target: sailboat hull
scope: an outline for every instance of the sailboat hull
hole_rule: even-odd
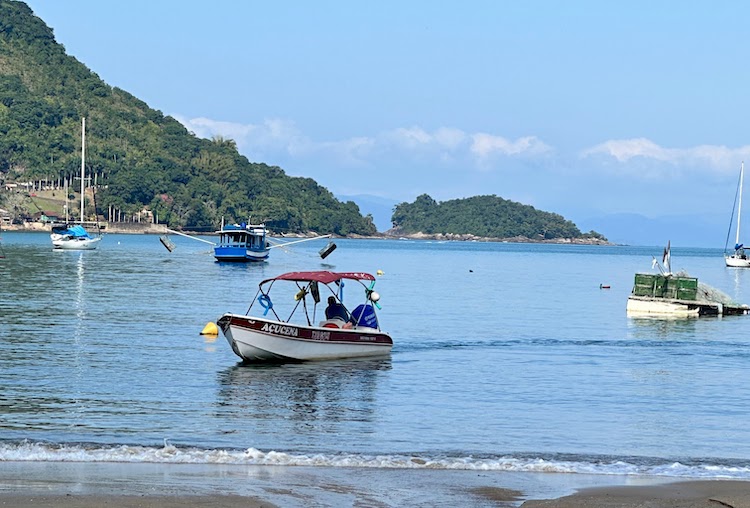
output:
[[[81,238],[69,237],[66,235],[55,235],[51,235],[53,247],[56,250],[92,250],[96,249],[101,238],[102,237],[88,238]],[[59,238],[55,239],[54,236],[62,236]]]
[[[725,262],[727,267],[746,268],[750,268],[750,259],[746,257],[740,257],[733,255],[731,256],[725,256]]]

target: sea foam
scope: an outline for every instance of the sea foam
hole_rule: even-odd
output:
[[[597,474],[604,475],[641,475],[684,478],[725,478],[750,479],[750,465],[717,460],[698,462],[661,461],[656,459],[604,459],[598,458],[578,459],[546,458],[526,456],[472,457],[342,454],[309,454],[274,451],[263,451],[253,448],[239,450],[221,449],[205,449],[175,446],[167,441],[159,447],[123,445],[61,444],[25,441],[14,443],[0,443],[0,461],[71,462],[107,462],[197,464],[344,467],[408,469],[462,470],[510,472]]]

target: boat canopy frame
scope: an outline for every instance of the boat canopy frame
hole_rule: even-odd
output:
[[[323,300],[320,295],[321,284],[331,293],[325,296],[333,296],[337,302],[343,306],[349,316],[353,314],[345,305],[342,298],[342,291],[345,280],[356,281],[363,287],[365,295],[365,304],[372,307],[373,312],[375,312],[376,302],[371,299],[373,283],[369,286],[363,281],[372,282],[376,280],[374,276],[365,272],[347,272],[310,271],[306,272],[289,272],[260,282],[255,296],[252,300],[245,315],[249,315],[256,303],[264,308],[264,316],[270,311],[279,322],[289,323],[302,305],[307,326],[311,326],[315,323],[318,305]],[[295,296],[296,303],[286,319],[282,318],[276,311],[270,296],[270,291],[277,281],[293,282],[298,290]],[[313,302],[311,319],[307,301],[308,294],[312,297]],[[376,329],[380,330],[379,319]],[[336,290],[330,285],[335,284]]]

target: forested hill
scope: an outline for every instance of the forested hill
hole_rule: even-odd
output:
[[[367,235],[377,232],[370,217],[363,217],[354,202],[341,203],[327,190],[311,179],[288,177],[281,168],[252,162],[239,154],[233,141],[219,138],[208,140],[197,138],[174,119],[161,113],[122,89],[109,86],[56,42],[52,30],[22,2],[0,0],[0,179],[6,182],[42,180],[61,181],[80,173],[80,148],[81,117],[87,118],[86,143],[87,175],[95,174],[98,187],[96,197],[97,211],[102,216],[111,206],[129,215],[147,208],[172,227],[197,228],[217,228],[223,216],[227,221],[264,220],[272,230]]]
[[[574,223],[557,214],[537,210],[533,207],[508,200],[492,195],[481,196],[438,202],[424,193],[412,203],[402,203],[396,206],[392,218],[395,234],[408,234],[421,233],[429,235],[443,234],[470,235],[478,237],[500,239],[527,239],[532,241],[555,240],[586,240],[594,242],[606,242],[606,238],[593,231],[583,234]]]

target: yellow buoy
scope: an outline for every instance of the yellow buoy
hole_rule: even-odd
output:
[[[379,276],[385,275],[384,274],[384,273],[381,269],[377,270],[376,274]]]
[[[201,332],[201,335],[218,335],[218,328],[216,324],[212,322],[208,322],[205,326]]]

